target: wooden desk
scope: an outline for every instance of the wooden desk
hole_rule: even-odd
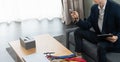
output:
[[[20,45],[20,41],[19,40],[15,41],[9,42],[9,44],[15,52],[18,58],[18,60],[20,60],[22,62],[23,62],[23,61],[22,57],[35,53],[40,53],[51,52],[55,52],[55,54],[53,55],[59,56],[64,55],[68,55],[73,53],[65,47],[55,39],[51,36],[48,34],[44,34],[46,35],[42,35],[36,36],[34,37],[36,42],[36,48],[31,48],[33,49],[26,50]]]

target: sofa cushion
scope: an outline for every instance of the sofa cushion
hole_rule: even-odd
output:
[[[91,58],[95,60],[95,62],[97,62],[97,46],[96,45],[89,42],[85,40],[83,40],[83,45],[84,43],[83,50],[84,48],[84,53],[90,57]],[[107,53],[107,58],[108,62],[120,62],[120,53]],[[74,32],[71,32],[69,36],[69,40],[70,44],[75,45],[74,36]]]
[[[107,56],[108,62],[120,62],[120,53],[108,53]]]
[[[74,36],[74,32],[71,32],[69,35],[69,42],[73,44],[74,45],[75,45]]]
[[[84,40],[83,44],[84,42],[84,48],[83,48],[86,54],[90,56],[91,58],[95,59],[96,62],[97,60],[97,46],[85,40]],[[110,52],[112,53],[107,53],[106,57],[107,55],[107,58],[108,62],[120,62],[120,53],[114,53]]]

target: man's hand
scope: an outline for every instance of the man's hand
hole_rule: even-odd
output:
[[[77,22],[79,19],[79,15],[77,11],[72,11],[71,14],[71,16],[73,20],[73,22]]]
[[[105,39],[113,43],[117,41],[118,37],[119,36],[111,36],[113,37],[108,37]]]

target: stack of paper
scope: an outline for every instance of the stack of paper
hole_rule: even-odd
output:
[[[49,62],[51,61],[46,58],[48,57],[45,57],[45,55],[41,53],[36,53],[34,54],[33,54],[23,57],[24,62]]]

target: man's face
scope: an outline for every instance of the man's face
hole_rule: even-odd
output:
[[[92,0],[97,4],[99,4],[101,0]]]

